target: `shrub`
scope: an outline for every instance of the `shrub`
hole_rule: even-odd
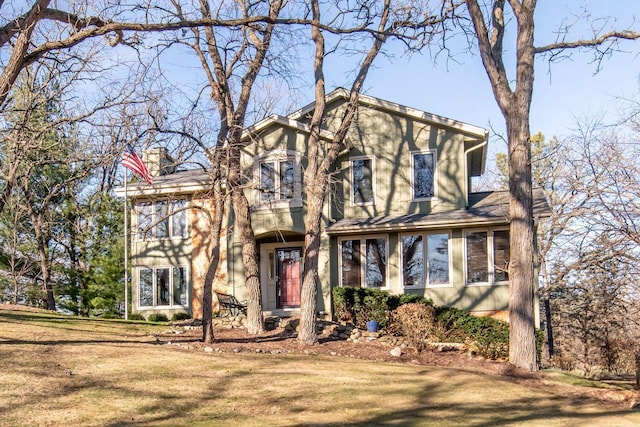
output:
[[[143,321],[145,321],[146,320],[144,316],[138,313],[132,313],[128,315],[128,320]]]
[[[488,317],[477,317],[464,310],[448,307],[439,307],[436,311],[436,319],[437,323],[435,332],[439,339],[457,342],[466,342],[471,351],[484,357],[492,359],[504,358],[508,358],[509,346],[509,326],[507,322]]]
[[[177,312],[173,314],[171,320],[174,321],[180,321],[190,319],[191,317],[188,313],[184,312]]]
[[[165,314],[161,313],[153,313],[148,316],[147,321],[152,322],[168,322],[168,318]]]
[[[385,328],[389,322],[390,313],[401,305],[409,303],[420,303],[428,305],[433,305],[432,301],[421,296],[408,294],[400,295],[392,295],[385,291],[378,289],[370,288],[337,287],[332,290],[333,300],[334,314],[337,320],[348,323],[352,323],[363,328],[367,320],[376,320],[380,323],[380,327]]]
[[[399,306],[412,303],[418,303],[433,306],[433,302],[431,299],[425,298],[425,297],[413,294],[403,294],[399,296]]]
[[[421,303],[408,303],[400,306],[393,311],[390,329],[398,331],[405,337],[410,345],[420,352],[426,348],[427,344],[426,340],[433,335],[435,320],[435,311],[432,306]]]

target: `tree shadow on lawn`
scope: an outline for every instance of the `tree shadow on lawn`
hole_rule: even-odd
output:
[[[326,423],[307,423],[295,424],[299,427],[316,426],[348,426],[355,427],[376,426],[457,425],[479,427],[522,425],[550,425],[554,426],[575,425],[619,425],[640,425],[640,413],[624,408],[622,404],[607,404],[588,397],[563,396],[547,392],[547,396],[533,396],[507,400],[499,403],[493,402],[484,403],[471,399],[466,403],[433,401],[439,392],[450,394],[452,389],[458,388],[462,391],[465,385],[464,381],[458,384],[448,381],[448,385],[442,384],[438,386],[431,383],[416,395],[416,407],[378,414],[374,415],[366,419],[352,422],[345,421]],[[374,401],[371,408],[376,408]],[[495,387],[501,387],[498,382]]]

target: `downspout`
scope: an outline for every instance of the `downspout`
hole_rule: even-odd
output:
[[[470,179],[468,171],[468,154],[476,149],[485,147],[488,143],[488,132],[485,132],[484,140],[479,144],[469,148],[464,151],[464,166],[465,190],[464,194],[465,200],[465,209],[468,209],[469,205]]]

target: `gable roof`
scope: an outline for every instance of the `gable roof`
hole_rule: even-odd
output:
[[[469,194],[469,208],[451,211],[432,213],[423,213],[394,216],[382,216],[366,218],[348,218],[342,219],[329,226],[326,230],[328,235],[339,235],[343,234],[384,232],[408,230],[426,230],[433,229],[505,225],[509,223],[508,213],[509,209],[509,191],[494,191],[473,193]],[[533,190],[533,211],[534,217],[546,217],[550,216],[551,211],[541,188]]]
[[[310,133],[311,130],[308,124],[295,120],[289,117],[273,114],[258,122],[244,129],[242,135],[242,140],[245,141],[250,139],[254,135],[268,128],[273,125],[279,125],[306,133]],[[320,136],[324,139],[329,140],[333,139],[334,133],[327,130],[320,130]]]
[[[421,121],[433,124],[440,126],[454,129],[468,136],[473,140],[483,141],[488,139],[488,131],[483,128],[413,108],[360,93],[359,98],[359,103],[363,105],[387,111],[396,113]],[[326,103],[328,104],[341,99],[348,100],[350,92],[343,88],[338,88],[326,95]],[[315,110],[315,102],[312,102],[287,116],[288,118],[298,121]]]

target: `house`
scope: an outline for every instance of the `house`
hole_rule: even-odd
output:
[[[505,316],[508,305],[509,222],[507,192],[471,193],[471,180],[484,172],[487,153],[487,131],[481,128],[362,94],[356,119],[348,134],[348,144],[335,163],[324,213],[320,258],[318,308],[327,316],[331,311],[331,288],[337,286],[374,287],[396,293],[412,293],[431,298],[436,304],[454,306],[482,315]],[[132,202],[131,225],[136,234],[131,237],[132,311],[144,314],[186,311],[198,318],[201,314],[202,290],[211,244],[208,238],[208,216],[215,207],[207,196],[210,180],[205,170],[177,170],[166,150],[159,148],[145,152],[145,159],[156,178],[153,185],[130,184],[128,195]],[[296,314],[299,310],[305,209],[302,182],[312,103],[287,116],[272,115],[245,130],[242,164],[246,174],[246,194],[252,206],[252,223],[258,246],[263,310],[278,315]],[[230,214],[223,238],[217,290],[245,300],[245,287],[240,243]],[[348,98],[348,92],[340,88],[327,96],[327,117],[324,137],[330,138]],[[535,191],[534,213],[537,218],[547,216],[550,211],[541,192]]]

